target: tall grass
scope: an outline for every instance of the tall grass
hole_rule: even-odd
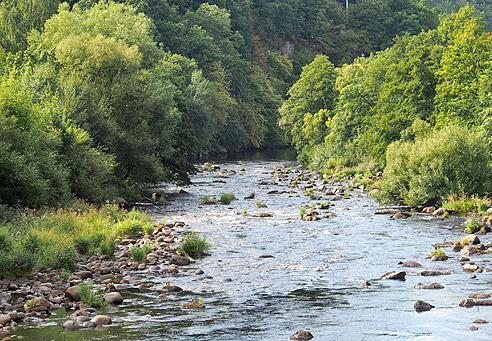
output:
[[[115,239],[130,234],[136,234],[144,231],[149,232],[153,226],[152,219],[144,213],[136,210],[126,211],[115,204],[107,203],[100,207],[77,201],[70,208],[48,209],[40,211],[28,209],[17,210],[11,220],[7,222],[0,223],[0,274],[20,276],[30,271],[36,266],[43,268],[63,268],[70,271],[74,268],[78,256],[82,254],[101,254],[112,255],[116,248]]]

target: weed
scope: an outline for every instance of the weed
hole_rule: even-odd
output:
[[[135,261],[138,262],[144,262],[146,258],[147,254],[148,254],[152,251],[152,247],[148,245],[144,245],[141,247],[137,247],[135,246],[130,249],[130,258]]]
[[[302,219],[304,217],[306,213],[306,209],[305,205],[304,205],[300,207],[300,215]]]
[[[436,249],[431,252],[431,255],[445,255],[445,251],[439,247],[436,248]]]
[[[233,193],[223,193],[220,198],[219,201],[223,204],[230,204],[232,201],[237,200],[237,199]]]
[[[104,300],[103,296],[100,292],[96,292],[93,288],[93,280],[88,281],[79,283],[78,286],[80,290],[80,301],[92,307],[97,308],[106,305],[107,302]]]
[[[216,204],[217,202],[218,201],[214,198],[209,196],[210,195],[206,195],[202,197],[200,203],[203,204],[207,205],[208,204]]]
[[[482,226],[481,223],[478,218],[474,217],[467,219],[464,224],[465,230],[465,232],[474,233],[478,231],[479,231]]]
[[[201,238],[196,232],[189,232],[185,237],[179,249],[179,252],[184,255],[192,256],[198,253],[205,253],[210,250],[211,244],[207,241],[205,237]]]

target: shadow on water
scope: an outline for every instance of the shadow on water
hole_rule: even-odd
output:
[[[248,161],[295,161],[297,156],[295,149],[291,147],[272,147],[270,148],[254,149],[235,152],[213,155],[206,156],[199,158],[195,158],[189,160],[197,163],[210,161],[217,162],[225,162]]]

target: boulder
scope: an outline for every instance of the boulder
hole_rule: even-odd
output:
[[[414,305],[414,309],[418,312],[428,311],[435,307],[435,306],[432,305],[424,301],[420,300],[418,300]]]
[[[422,265],[421,264],[414,261],[407,261],[401,265],[403,266],[401,267],[422,267]]]
[[[479,267],[476,264],[466,263],[463,266],[463,271],[466,271],[473,272],[477,270],[478,270]]]
[[[66,330],[73,331],[78,330],[82,328],[82,326],[77,324],[72,320],[69,320],[60,325],[62,326],[62,328]]]
[[[477,320],[473,321],[473,323],[480,324],[484,324],[489,323],[485,320],[481,319],[475,319]]]
[[[65,296],[69,298],[73,301],[79,301],[80,299],[80,288],[77,286],[71,286],[65,290]]]
[[[459,306],[463,307],[467,307],[467,308],[475,306],[475,301],[473,299],[467,298],[467,299],[460,301]]]
[[[435,212],[436,208],[433,206],[428,206],[430,207],[426,207],[422,209],[422,213],[431,213]]]
[[[75,275],[79,278],[83,280],[86,279],[92,278],[93,276],[92,272],[90,271],[80,271],[75,273]]]
[[[289,340],[310,340],[314,338],[314,337],[310,332],[302,330],[298,330],[295,334],[289,337]]]
[[[431,258],[432,261],[446,261],[448,258],[448,256],[446,255],[433,255]]]
[[[24,310],[27,312],[40,312],[45,311],[45,312],[49,311],[51,305],[50,302],[46,299],[42,297],[36,297],[31,300],[27,301],[24,305]]]
[[[383,280],[399,280],[403,281],[405,280],[406,272],[404,271],[393,271],[391,272],[386,273],[380,278]]]
[[[480,244],[480,241],[478,237],[474,234],[469,234],[461,238],[461,244],[464,245],[473,245]]]
[[[123,303],[123,299],[122,295],[118,292],[111,292],[104,295],[104,299],[110,304],[116,305],[121,304]]]
[[[492,304],[492,300],[487,299],[485,300],[477,300],[475,301],[475,305],[480,306],[491,306]]]
[[[433,282],[427,285],[423,285],[425,284],[418,282],[414,287],[414,288],[419,289],[443,289],[444,287],[444,286],[437,282]]]
[[[103,315],[97,315],[90,321],[92,322],[99,326],[100,325],[108,325],[112,323],[112,321],[110,317]]]
[[[486,299],[490,298],[490,295],[489,294],[477,293],[473,293],[468,295],[469,298],[480,299]]]
[[[6,314],[0,314],[0,323],[1,325],[5,325],[10,323],[12,319],[10,315]]]
[[[471,254],[478,254],[482,251],[475,246],[470,245],[466,245],[461,249],[460,253],[466,256],[467,256]]]
[[[421,276],[433,276],[446,275],[450,275],[451,273],[452,272],[445,270],[447,271],[429,270],[424,270],[421,272]]]
[[[181,266],[189,265],[191,263],[190,258],[179,255],[173,255],[170,261],[170,264]]]
[[[433,212],[433,215],[441,215],[445,213],[446,211],[446,209],[442,207],[438,209]]]
[[[391,216],[390,219],[405,219],[411,216],[412,215],[408,212],[400,211]]]

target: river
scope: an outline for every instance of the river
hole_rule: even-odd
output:
[[[132,289],[124,292],[125,302],[121,307],[105,312],[112,317],[122,317],[123,321],[103,330],[67,332],[55,324],[64,317],[61,312],[39,328],[31,325],[19,329],[17,334],[35,340],[286,340],[299,329],[308,330],[319,340],[368,340],[403,339],[441,340],[490,339],[492,328],[489,324],[479,325],[477,331],[468,330],[475,318],[491,319],[492,307],[463,308],[457,304],[471,293],[491,293],[491,276],[489,272],[477,273],[475,279],[470,279],[459,261],[460,253],[445,249],[450,260],[435,263],[426,257],[433,249],[432,244],[446,240],[458,240],[464,236],[461,225],[463,218],[453,217],[437,221],[432,215],[416,214],[407,219],[390,220],[388,215],[374,215],[377,206],[364,192],[352,191],[349,199],[336,200],[331,210],[335,216],[315,221],[300,221],[300,206],[330,200],[329,196],[313,201],[300,190],[286,187],[296,173],[288,174],[289,178],[276,178],[273,169],[297,168],[294,161],[283,161],[255,158],[255,160],[216,163],[221,170],[200,173],[193,177],[193,186],[184,189],[187,193],[176,196],[170,206],[163,206],[153,212],[157,221],[184,221],[186,230],[198,232],[212,243],[211,255],[193,263],[188,270],[177,275],[149,275],[144,272],[142,282],[160,288],[167,282],[182,287],[184,292],[164,298],[156,298],[160,291]],[[200,198],[206,195],[215,196],[231,192],[239,199],[228,205],[200,205]],[[372,280],[372,286],[363,289],[363,281],[377,278],[392,270],[407,270],[406,281]],[[198,296],[206,307],[199,310],[183,310],[180,305]],[[425,290],[413,289],[417,282],[427,284],[434,281],[441,283],[446,288],[439,290]],[[449,270],[453,273],[445,276],[424,277],[419,274],[422,269]],[[431,311],[416,313],[413,303],[421,299],[436,306]],[[411,260],[421,263],[424,268],[402,268],[397,262]],[[491,256],[487,254],[471,259],[485,267]],[[274,217],[252,217],[262,212],[270,212]],[[273,190],[294,192],[279,194],[266,194]],[[268,208],[257,208],[256,201],[266,204]],[[255,193],[255,200],[245,200],[251,193]],[[204,271],[203,275],[193,274],[198,268]],[[131,303],[133,299],[143,300],[137,304]],[[167,188],[175,192],[180,188]]]

